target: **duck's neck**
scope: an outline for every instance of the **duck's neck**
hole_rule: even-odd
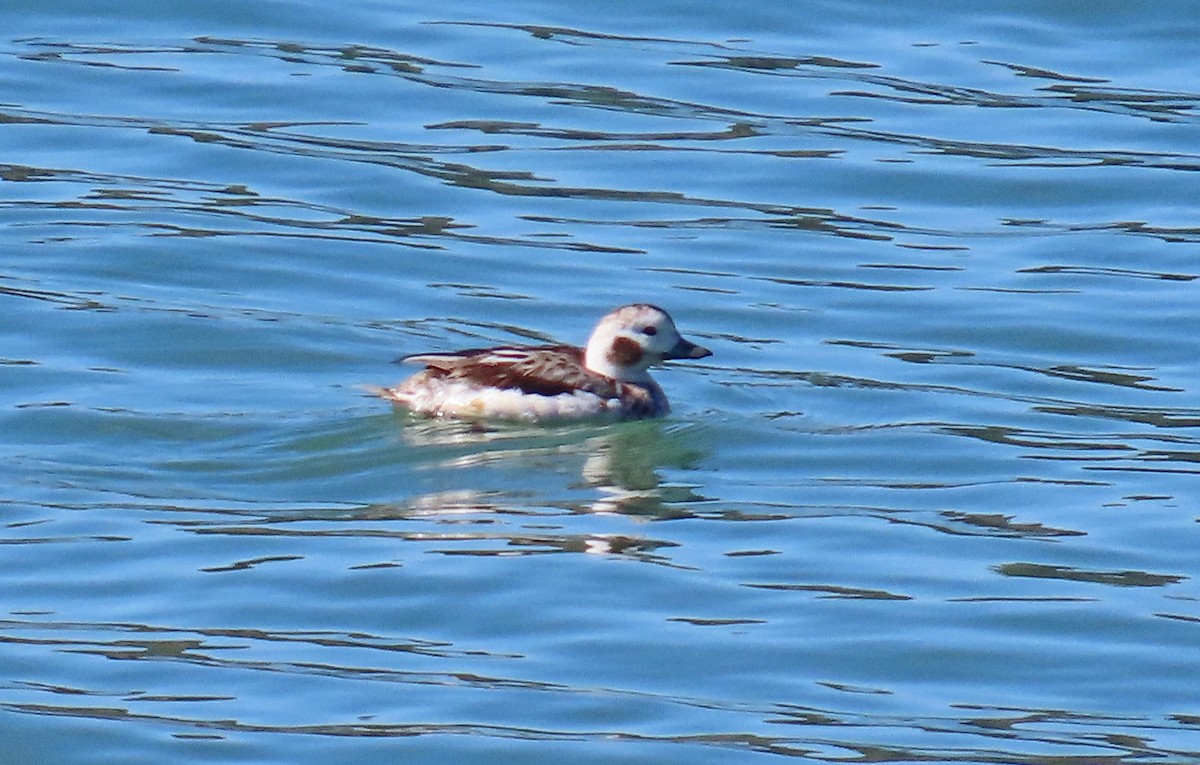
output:
[[[590,350],[585,357],[585,365],[589,370],[619,382],[635,384],[646,387],[656,386],[647,369],[636,367],[625,367],[614,364],[603,354],[593,354]]]

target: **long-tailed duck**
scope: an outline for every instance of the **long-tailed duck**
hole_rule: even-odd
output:
[[[423,354],[404,357],[399,361],[425,364],[425,369],[394,387],[379,389],[377,393],[417,414],[445,417],[534,421],[589,418],[606,415],[634,419],[663,416],[670,411],[663,389],[649,376],[648,368],[669,359],[700,359],[711,355],[711,351],[682,338],[666,311],[649,304],[631,304],[616,309],[601,319],[584,348],[568,345],[474,349],[442,354]]]

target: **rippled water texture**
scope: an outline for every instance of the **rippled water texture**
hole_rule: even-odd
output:
[[[773,762],[1184,763],[1200,758],[1197,326],[1200,12],[1192,3],[1030,2],[571,3],[325,4],[296,2],[40,4],[0,8],[0,453],[0,741],[5,763]],[[633,300],[660,303],[715,356],[660,372],[675,412],[662,422],[486,428],[410,419],[363,391],[410,372],[389,362],[403,354],[500,343],[583,340],[601,313]]]

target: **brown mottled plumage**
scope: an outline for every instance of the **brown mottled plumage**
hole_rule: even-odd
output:
[[[424,363],[430,376],[451,380],[467,380],[480,385],[502,389],[518,389],[529,394],[549,396],[583,390],[608,399],[617,395],[617,383],[612,379],[591,371],[584,366],[584,350],[567,344],[535,347],[502,347],[487,349],[471,349],[449,354],[425,354],[407,357],[402,361]]]

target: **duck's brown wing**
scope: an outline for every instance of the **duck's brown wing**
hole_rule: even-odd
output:
[[[550,396],[583,390],[609,399],[617,395],[617,387],[613,380],[585,368],[583,350],[572,345],[532,347],[505,347],[462,351],[451,354],[425,354],[407,357],[401,361],[421,363],[448,379],[468,380],[479,385],[505,389],[515,389],[532,394]]]

